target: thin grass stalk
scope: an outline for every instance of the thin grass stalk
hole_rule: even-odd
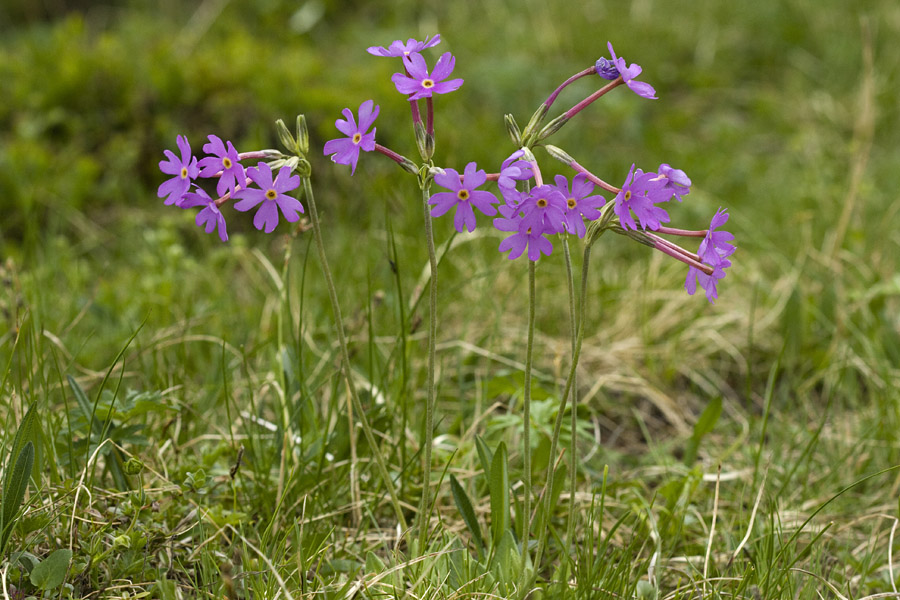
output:
[[[578,396],[577,375],[575,375],[572,386],[571,429],[569,453],[570,491],[570,507],[567,522],[566,537],[566,545],[573,545],[576,489],[576,441]],[[563,246],[567,277],[567,287],[569,304],[571,347],[574,356],[577,333],[577,324],[583,315],[576,317],[575,287],[568,236],[563,235]]]
[[[584,255],[582,267],[581,294],[582,301],[579,308],[577,332],[570,369],[567,377],[551,439],[547,481],[545,488],[543,506],[543,521],[545,529],[549,529],[550,523],[550,512],[555,473],[555,463],[554,458],[557,452],[559,436],[567,400],[572,389],[584,336],[584,319],[587,279],[592,241],[587,240],[585,244]],[[549,535],[540,535],[534,564],[536,571],[540,569],[540,561]]]
[[[531,461],[530,420],[534,331],[536,304],[536,261],[529,260],[529,269],[528,273],[529,285],[529,299],[527,341],[525,363],[523,410],[523,474],[524,490],[522,518],[523,524],[521,556],[524,562],[527,555],[531,529],[531,506],[532,484]]]
[[[333,311],[346,381],[351,395],[351,400],[371,449],[378,471],[389,494],[392,505],[399,523],[405,531],[407,526],[398,497],[373,432],[361,403],[353,380],[350,359],[344,329],[343,320],[336,290],[326,255],[312,188],[309,177],[302,177],[303,190],[308,203],[310,220],[312,225],[315,240]]]
[[[436,311],[437,303],[437,260],[433,235],[432,220],[428,201],[430,197],[430,182],[426,182],[422,187],[422,194],[426,242],[428,250],[430,271],[429,286],[429,317],[427,375],[426,386],[427,391],[424,440],[423,486],[418,518],[419,546],[419,552],[423,553],[427,541],[428,523],[430,515],[430,482],[433,436],[433,429],[435,394],[435,353],[437,317]]]

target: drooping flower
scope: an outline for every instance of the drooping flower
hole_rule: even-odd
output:
[[[565,228],[566,210],[566,199],[562,192],[554,185],[542,185],[531,190],[527,195],[523,194],[518,209],[524,215],[519,225],[519,231],[524,233],[528,230],[544,233],[559,233]]]
[[[464,227],[470,232],[475,231],[476,221],[473,206],[485,215],[490,216],[496,215],[498,210],[492,205],[500,201],[490,192],[474,189],[486,182],[486,171],[477,169],[476,162],[469,162],[465,168],[462,176],[454,169],[445,169],[443,174],[435,174],[434,183],[452,191],[448,192],[440,192],[433,194],[429,200],[429,204],[434,206],[430,214],[435,217],[442,216],[452,208],[456,207],[454,222],[456,230],[461,233]]]
[[[301,182],[298,175],[291,176],[291,166],[282,166],[273,182],[271,167],[266,163],[259,163],[258,167],[251,167],[247,169],[247,175],[260,189],[252,188],[240,189],[233,196],[241,200],[235,203],[234,208],[240,211],[247,211],[262,203],[254,217],[253,224],[258,229],[270,234],[278,224],[278,209],[289,223],[299,221],[299,214],[304,212],[303,207],[299,201],[285,193],[297,188]]]
[[[519,195],[516,189],[517,182],[531,179],[534,175],[532,166],[527,160],[523,160],[524,151],[520,149],[514,152],[502,163],[497,181],[500,191],[507,203],[511,205],[519,203]]]
[[[426,37],[424,41],[420,42],[411,38],[405,43],[401,40],[397,40],[391,43],[387,48],[383,47],[373,46],[368,48],[367,52],[375,56],[392,57],[400,57],[407,56],[414,53],[418,53],[427,48],[433,47],[439,43],[441,39],[439,33],[430,40]]]
[[[168,160],[159,162],[159,168],[165,174],[174,176],[170,179],[164,182],[158,187],[158,198],[166,197],[164,205],[179,205],[184,195],[188,192],[192,180],[197,178],[199,171],[197,158],[192,155],[190,144],[185,136],[178,135],[176,141],[181,154],[180,160],[172,151],[165,149],[164,153]]]
[[[432,97],[435,93],[441,94],[451,92],[459,88],[463,83],[463,79],[453,79],[444,81],[453,71],[455,64],[455,59],[449,51],[439,58],[432,72],[429,74],[424,57],[420,54],[414,53],[403,58],[407,73],[395,73],[391,78],[400,93],[408,95],[410,100],[415,100]]]
[[[200,159],[198,165],[201,169],[199,177],[212,177],[221,172],[216,188],[217,193],[221,196],[229,191],[233,193],[237,185],[242,185],[246,178],[245,172],[237,152],[232,143],[227,141],[227,145],[218,137],[214,135],[208,135],[209,142],[203,146],[203,152],[215,155]]]
[[[712,218],[709,230],[700,245],[698,253],[703,263],[713,267],[713,273],[709,275],[690,265],[685,283],[686,290],[690,296],[695,293],[698,281],[705,292],[708,300],[711,304],[717,298],[717,282],[726,276],[725,269],[731,266],[731,261],[727,259],[736,249],[734,245],[730,243],[734,238],[732,233],[724,231],[715,231],[715,229],[725,224],[729,217],[728,213],[720,208]]]
[[[553,249],[552,243],[545,237],[542,228],[531,228],[521,231],[521,224],[523,217],[515,207],[502,206],[498,209],[502,216],[493,220],[494,227],[501,231],[513,233],[501,241],[498,250],[502,252],[510,251],[508,259],[513,260],[519,257],[527,249],[528,258],[533,261],[537,261],[542,254],[549,256]]]
[[[567,232],[577,234],[579,238],[583,238],[586,233],[584,219],[595,220],[600,217],[599,208],[605,204],[605,198],[600,195],[591,195],[595,187],[593,183],[587,180],[587,176],[579,172],[572,180],[570,192],[568,180],[562,175],[555,176],[556,188],[564,195],[566,203],[565,220],[564,225]]]
[[[666,179],[666,189],[671,190],[674,196],[680,201],[682,201],[682,196],[686,195],[690,193],[691,181],[687,176],[684,171],[672,168],[669,164],[662,163],[658,170],[658,176]]]
[[[350,108],[345,108],[342,112],[345,118],[336,120],[335,125],[337,129],[348,137],[330,140],[325,143],[323,150],[325,155],[331,155],[332,161],[338,164],[351,165],[351,175],[355,173],[355,169],[358,161],[360,150],[369,152],[375,150],[375,127],[371,132],[367,132],[379,114],[380,106],[374,104],[374,100],[366,100],[358,107],[359,122],[358,127]]]
[[[658,177],[656,173],[645,173],[639,168],[636,173],[633,164],[621,190],[615,198],[614,210],[619,219],[623,229],[638,229],[632,216],[632,212],[638,217],[641,229],[657,230],[661,223],[670,222],[669,214],[663,209],[654,204],[669,200],[674,192],[666,188],[666,179]]]
[[[186,193],[179,207],[186,209],[201,206],[205,207],[196,215],[195,221],[196,225],[204,228],[206,233],[212,233],[217,227],[220,239],[224,242],[228,241],[225,218],[216,204],[215,199],[211,198],[206,191],[201,188],[197,187],[195,192]]]
[[[613,49],[611,42],[608,42],[608,48],[612,57],[611,60],[602,57],[595,63],[595,69],[598,75],[607,80],[613,80],[621,75],[625,84],[635,93],[643,98],[652,99],[657,99],[654,88],[649,84],[634,80],[642,72],[642,68],[636,64],[628,66],[624,58],[617,57]]]

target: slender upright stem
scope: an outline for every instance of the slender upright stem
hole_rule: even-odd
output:
[[[426,239],[429,256],[430,275],[429,282],[429,307],[428,354],[426,390],[427,390],[424,441],[423,486],[418,518],[419,544],[419,554],[424,553],[425,544],[427,540],[428,526],[430,514],[430,486],[435,395],[435,351],[437,324],[437,260],[433,237],[432,220],[428,202],[430,195],[430,181],[422,187],[422,194]]]
[[[575,499],[577,487],[576,470],[577,466],[576,449],[577,415],[578,397],[577,374],[572,385],[572,399],[570,433],[569,461],[570,483],[570,506],[567,524],[566,544],[571,544],[574,532]],[[567,276],[567,286],[569,303],[571,348],[574,356],[577,334],[577,322],[583,315],[576,318],[576,308],[574,279],[570,252],[567,236],[563,236],[563,245]]]
[[[312,227],[322,269],[325,278],[334,315],[339,344],[342,357],[342,363],[347,385],[350,391],[353,407],[359,419],[380,475],[389,494],[392,505],[401,528],[405,530],[407,526],[398,497],[371,427],[366,416],[353,380],[351,364],[344,329],[341,311],[336,290],[331,272],[327,260],[312,188],[309,177],[301,177],[304,194],[307,200]]]
[[[531,421],[530,413],[531,405],[531,398],[534,330],[536,306],[536,291],[535,280],[536,262],[529,260],[529,300],[527,341],[525,363],[523,411],[523,470],[524,490],[522,518],[523,524],[522,544],[521,553],[523,560],[527,555],[531,529],[531,507],[532,485],[531,460],[531,443],[530,439]]]
[[[569,372],[561,399],[559,411],[556,418],[551,443],[549,459],[547,482],[545,488],[542,510],[545,527],[549,527],[552,492],[554,484],[556,455],[558,446],[558,441],[567,400],[571,392],[580,355],[584,334],[584,318],[587,278],[591,247],[591,242],[586,242],[582,267],[581,294],[582,301],[579,310],[578,326],[575,345]],[[541,535],[539,539],[534,565],[536,570],[540,568],[540,562],[548,535]]]

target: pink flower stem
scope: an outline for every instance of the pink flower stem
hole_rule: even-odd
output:
[[[257,160],[262,160],[276,157],[282,154],[276,150],[259,150],[257,151],[247,152],[238,154],[238,159],[241,161],[250,159]]]
[[[434,134],[434,127],[433,100],[430,96],[426,98],[426,134],[433,136]]]
[[[571,108],[565,113],[565,116],[568,120],[587,106],[604,95],[608,92],[624,82],[621,76],[620,76],[596,92],[595,92]]]
[[[691,253],[680,247],[649,232],[644,232],[654,243],[654,247],[665,254],[699,270],[708,275],[712,275],[713,271],[713,267],[702,263],[699,255]]]
[[[398,163],[402,165],[407,159],[400,155],[396,152],[379,144],[376,142],[375,146],[375,150],[379,152]]]
[[[569,165],[569,166],[576,171],[585,175],[591,182],[612,193],[620,194],[621,189],[611,185],[601,179],[589,171],[584,167],[575,161],[573,159]]]
[[[229,200],[230,200],[232,196],[232,192],[229,192],[214,201],[214,202],[217,207],[220,207]],[[236,186],[234,192],[239,191],[243,188],[247,188],[252,182],[251,178],[246,178],[245,182],[243,186]],[[217,177],[221,175],[219,172],[216,176]]]
[[[549,109],[563,89],[575,81],[583,77],[596,73],[596,69],[592,66],[570,77],[557,88],[548,98],[543,104]]]
[[[660,233],[685,237],[704,237],[708,234],[708,230],[686,230],[671,228],[660,226],[657,232]]]

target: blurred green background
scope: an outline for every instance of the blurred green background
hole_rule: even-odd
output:
[[[170,349],[166,342],[188,334],[207,335],[251,352],[271,341],[274,290],[264,260],[279,268],[288,227],[271,237],[254,231],[247,215],[227,214],[232,241],[223,245],[194,226],[192,215],[164,206],[156,196],[162,152],[184,133],[197,152],[210,132],[233,141],[240,151],[278,146],[272,122],[305,113],[311,126],[314,183],[347,313],[363,311],[375,290],[388,290],[387,307],[374,315],[374,334],[396,333],[393,287],[386,242],[388,223],[397,236],[405,288],[411,291],[426,260],[416,183],[382,156],[364,155],[354,178],[320,154],[342,109],[372,98],[382,107],[377,126],[379,143],[415,157],[407,105],[389,81],[398,64],[366,54],[365,47],[441,33],[443,42],[427,56],[453,51],[464,87],[436,100],[437,164],[459,168],[473,160],[492,171],[511,150],[502,115],[512,112],[522,125],[558,83],[602,56],[610,39],[621,56],[644,67],[641,79],[655,86],[660,100],[646,102],[622,88],[589,108],[551,140],[610,183],[620,184],[632,162],[650,170],[663,161],[685,170],[695,183],[690,197],[671,209],[672,226],[703,229],[718,206],[727,207],[739,249],[715,307],[682,291],[685,268],[622,238],[602,239],[594,254],[586,372],[612,397],[661,393],[672,401],[720,393],[743,403],[758,403],[774,361],[781,357],[780,395],[787,401],[846,399],[895,397],[900,362],[897,189],[900,4],[890,0],[855,2],[800,0],[729,3],[710,0],[609,2],[485,1],[129,1],[87,2],[44,0],[4,4],[0,12],[0,244],[5,261],[3,309],[9,345],[18,318],[28,311],[53,339],[69,367],[91,371],[108,365],[124,341],[143,321],[141,367],[132,375],[150,386],[195,379],[199,385],[215,380],[216,346]],[[468,339],[518,357],[523,315],[525,264],[500,257],[486,218],[482,230],[455,249],[442,270],[440,340]],[[566,353],[565,287],[559,250],[539,267],[543,368],[551,371]],[[328,336],[330,312],[317,270],[310,270],[305,311],[316,335]],[[555,107],[561,111],[596,89],[597,81],[585,78],[565,91]],[[439,244],[453,231],[450,218],[435,222]],[[567,173],[543,153],[546,174]],[[308,238],[301,235],[293,256],[304,256]]]

